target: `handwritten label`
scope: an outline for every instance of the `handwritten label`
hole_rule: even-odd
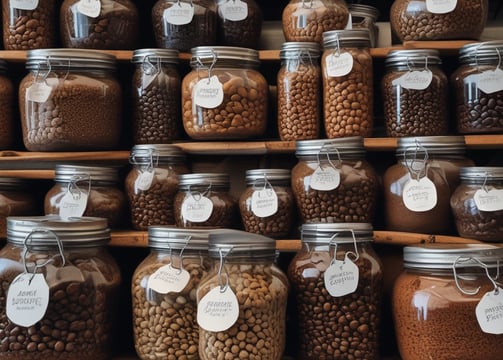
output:
[[[480,327],[483,332],[491,334],[503,334],[503,291],[499,286],[496,290],[486,293],[479,302],[476,307],[476,317]]]
[[[212,201],[208,198],[204,196],[198,195],[199,196],[188,195],[184,200],[182,204],[181,213],[184,219],[191,222],[198,223],[204,222],[208,220],[212,213],[213,209],[213,205]]]
[[[175,25],[185,25],[191,23],[194,15],[194,6],[188,3],[184,3],[179,1],[174,4],[169,8],[165,9],[163,13],[163,17],[164,21],[170,24]]]
[[[278,209],[278,198],[276,192],[272,189],[264,189],[260,190],[253,191],[251,202],[251,210],[255,216],[263,218],[274,215]]]
[[[487,94],[490,94],[501,91],[503,90],[503,70],[499,67],[494,70],[487,70],[478,75],[477,80],[477,85],[480,90]]]
[[[326,69],[328,77],[339,77],[344,76],[350,73],[353,67],[353,58],[351,54],[347,52],[344,52],[339,55],[335,53],[331,55],[326,57]]]
[[[503,210],[503,189],[492,189],[488,191],[480,189],[475,192],[474,197],[474,201],[477,207],[481,211],[485,211],[490,212]]]
[[[428,211],[435,207],[437,203],[437,192],[434,184],[428,177],[424,177],[419,180],[411,179],[405,184],[402,197],[405,206],[410,210],[414,212],[423,212]]]
[[[206,108],[214,108],[218,107],[222,103],[224,96],[222,83],[219,81],[218,77],[214,75],[209,78],[202,79],[198,81],[194,87],[193,96],[193,100],[196,105]]]
[[[345,261],[336,260],[328,267],[324,274],[324,281],[325,287],[331,296],[336,297],[341,297],[352,293],[357,289],[359,278],[359,270],[356,264],[346,256]]]
[[[421,71],[409,71],[393,81],[392,84],[395,86],[399,85],[406,89],[417,90],[423,90],[429,87],[432,81],[433,77],[431,70],[423,70]]]
[[[235,21],[240,21],[245,20],[248,16],[248,4],[240,0],[230,0],[218,6],[218,10],[220,17],[226,20]]]
[[[157,269],[148,279],[147,288],[156,291],[157,293],[166,294],[171,292],[175,293],[179,293],[185,288],[188,283],[190,279],[190,274],[184,269],[179,269],[173,268],[171,264],[168,264]]]
[[[67,219],[73,217],[79,217],[83,216],[87,206],[88,198],[88,194],[83,191],[67,191],[61,200],[59,207],[60,207],[59,214],[63,219]]]
[[[331,166],[324,166],[326,167],[319,166],[315,170],[311,176],[310,181],[310,187],[315,190],[322,191],[330,191],[335,189],[339,186],[340,182],[340,172],[335,168]]]
[[[6,314],[10,321],[20,326],[29,327],[35,324],[43,318],[47,309],[49,301],[49,287],[42,274],[36,274],[22,273],[15,278],[9,287],[7,296],[6,307]]]
[[[239,304],[233,291],[228,286],[223,290],[218,286],[209,291],[201,300],[198,305],[197,312],[197,321],[200,327],[208,331],[216,332],[220,331],[224,331],[230,328],[237,321],[239,314]]]

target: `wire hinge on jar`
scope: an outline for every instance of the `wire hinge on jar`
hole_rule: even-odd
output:
[[[460,292],[466,295],[475,295],[479,293],[481,286],[479,286],[474,290],[467,290],[462,287],[458,279],[463,279],[463,277],[457,273],[457,268],[458,264],[463,263],[467,263],[471,262],[480,267],[484,269],[487,277],[493,286],[495,294],[498,294],[500,290],[500,287],[496,281],[499,277],[499,260],[496,267],[497,271],[495,277],[491,277],[487,264],[476,258],[470,257],[463,257],[459,256],[453,263],[452,268],[456,285]]]

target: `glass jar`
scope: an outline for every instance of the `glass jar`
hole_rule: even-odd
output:
[[[455,96],[455,107],[457,131],[461,134],[476,134],[503,133],[503,91],[503,75],[501,69],[502,64],[501,57],[503,53],[503,41],[496,41],[468,44],[462,47],[459,54],[459,66],[450,77]]]
[[[495,281],[500,282],[501,265],[503,258],[503,248],[487,244],[426,244],[405,247],[403,255],[404,268],[394,283],[392,294],[392,305],[397,341],[401,359],[406,360],[448,359],[472,360],[500,359],[503,349],[501,334],[487,333],[480,324],[495,320],[501,324],[501,313],[497,299],[492,299],[499,292],[495,290]],[[488,311],[480,317],[476,313],[478,304],[481,311]]]
[[[179,175],[178,191],[174,198],[174,209],[175,223],[177,227],[184,228],[210,227],[215,228],[231,228],[236,226],[237,218],[239,211],[236,199],[229,193],[230,185],[230,178],[228,174],[218,173],[195,173],[193,174],[183,174]]]
[[[258,47],[262,28],[263,18],[262,10],[255,0],[217,0],[218,7],[217,28],[217,37],[219,44],[227,46],[236,46],[248,48],[257,49]]]
[[[26,67],[30,72],[22,80],[19,86],[19,104],[24,145],[28,151],[87,151],[115,149],[119,142],[121,129],[122,89],[113,72],[116,68],[116,59],[113,55],[77,49],[41,49],[28,51]]]
[[[28,0],[24,1],[2,0],[2,14],[3,36],[4,50],[24,50],[54,47],[56,42],[56,2],[53,0]]]
[[[6,60],[0,60],[0,109],[3,109],[0,112],[0,149],[7,149],[14,145],[15,134],[14,105],[16,100],[15,95],[15,90],[12,80],[7,76],[8,66]]]
[[[158,225],[175,225],[174,208],[173,204],[178,188],[178,176],[189,172],[188,166],[185,162],[185,155],[181,149],[173,145],[165,144],[145,144],[133,146],[129,161],[133,165],[125,180],[125,187],[131,212],[132,227],[137,230],[147,230],[149,226]]]
[[[133,1],[129,0],[90,0],[86,1],[76,0],[64,0],[61,6],[60,13],[60,26],[61,40],[63,47],[70,48],[75,48],[125,50],[134,49],[136,45],[139,26],[139,16],[137,8]]]
[[[239,200],[239,207],[244,230],[277,239],[286,238],[290,233],[294,224],[295,217],[295,202],[290,185],[291,179],[290,170],[284,169],[252,169],[246,171],[246,188],[242,193]]]
[[[283,141],[317,139],[320,132],[320,113],[321,71],[319,63],[320,48],[318,43],[308,42],[284,42],[280,52],[281,66],[277,76],[277,106],[278,110],[277,117],[279,138]]]
[[[209,255],[214,261],[213,267],[201,282],[197,290],[198,307],[197,318],[200,329],[199,353],[201,360],[248,358],[256,358],[272,360],[281,360],[285,346],[286,312],[288,293],[288,281],[286,276],[274,262],[275,256],[275,240],[263,236],[235,230],[226,229],[209,233]]]
[[[377,47],[378,38],[379,34],[379,29],[376,23],[378,19],[380,14],[378,9],[372,6],[362,4],[358,3],[349,3],[348,7],[350,14],[351,29],[365,29],[369,30],[370,34],[370,39],[371,47],[373,48]],[[349,20],[348,25],[349,27]]]
[[[442,40],[465,39],[478,39],[482,33],[487,21],[488,9],[488,0],[449,0],[443,1],[421,0],[398,0],[393,2],[390,11],[390,23],[393,34],[396,35],[401,42],[417,40]]]
[[[322,33],[327,31],[344,29],[348,23],[349,15],[349,11],[345,0],[290,0],[283,10],[282,15],[282,26],[285,39],[289,42],[318,42],[321,46],[322,40]]]
[[[257,50],[232,47],[197,47],[192,49],[191,70],[184,78],[182,82],[182,117],[184,129],[189,137],[198,140],[224,140],[252,138],[261,136],[265,132],[267,120],[268,86],[266,79],[258,70],[260,63]]]
[[[18,178],[0,177],[0,239],[6,239],[7,218],[10,216],[16,216],[37,215],[38,206],[37,195],[31,190],[33,185],[29,180]]]
[[[372,246],[372,225],[367,223],[325,224],[302,224],[302,246],[289,264],[288,275],[296,301],[299,333],[299,358],[306,360],[365,359],[379,359],[379,339],[382,297],[383,275],[382,264]]]
[[[459,236],[476,239],[481,241],[498,242],[503,242],[503,196],[499,195],[503,192],[503,167],[462,167],[460,171],[461,184],[456,188],[451,197],[450,203]]]
[[[105,218],[74,218],[70,220],[63,220],[57,217],[9,217],[7,228],[7,244],[0,252],[0,300],[3,305],[0,309],[0,359],[78,359],[83,360],[110,359],[112,355],[112,338],[118,302],[118,291],[121,279],[120,270],[113,257],[109,254],[106,246],[110,239],[110,233]]]
[[[428,136],[447,135],[449,118],[448,106],[449,102],[449,83],[447,77],[441,68],[441,60],[438,50],[423,49],[413,50],[393,50],[387,56],[385,61],[386,71],[380,82],[384,101],[385,127],[386,135],[390,137],[417,136]]]
[[[201,280],[207,273],[211,266],[210,260],[207,253],[208,247],[208,230],[188,230],[162,226],[150,226],[148,232],[148,239],[150,251],[149,255],[137,266],[132,278],[132,298],[134,342],[137,355],[143,360],[158,359],[198,359],[199,329],[196,318],[197,304],[196,290]]]
[[[379,185],[377,174],[372,166],[365,158],[365,151],[362,137],[348,137],[331,140],[304,140],[296,142],[296,156],[299,160],[292,170],[291,177],[292,189],[302,223],[372,222],[374,217]]]
[[[374,99],[373,88],[373,61],[369,50],[370,42],[369,31],[357,29],[355,30],[338,30],[323,33],[323,43],[324,49],[321,62],[323,86],[323,101],[324,127],[327,138],[354,136],[371,137],[373,129],[373,103]]]
[[[193,47],[200,46],[216,45],[217,23],[217,1],[209,0],[158,0],[152,8],[152,21],[156,44],[160,48],[170,48],[185,52],[189,52]]]
[[[181,78],[178,71],[179,57],[179,51],[170,49],[139,49],[134,51],[132,61],[135,65],[132,83],[133,113],[133,139],[135,144],[161,144],[176,140],[180,135],[180,125],[181,111],[180,106],[181,96],[180,92]]]

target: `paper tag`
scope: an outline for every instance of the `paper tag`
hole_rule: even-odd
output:
[[[480,189],[475,192],[474,197],[474,201],[477,207],[481,211],[485,211],[490,212],[503,210],[503,189],[492,189],[486,192],[484,189]]]
[[[485,294],[477,305],[476,308],[476,316],[482,331],[491,334],[503,334],[503,290],[498,287],[496,291],[492,291]]]
[[[324,281],[325,287],[331,296],[336,297],[344,296],[352,293],[357,289],[359,278],[359,270],[357,265],[346,256],[345,261],[336,260],[328,267],[324,274]]]
[[[421,71],[409,71],[393,81],[392,84],[395,86],[400,85],[406,89],[417,90],[423,90],[427,88],[431,84],[433,77],[431,70],[423,70]]]
[[[181,213],[183,217],[186,221],[195,222],[195,223],[204,222],[208,220],[212,213],[213,208],[213,204],[211,200],[204,196],[197,196],[197,198],[192,195],[187,196],[182,204]]]
[[[457,4],[457,0],[426,0],[426,7],[428,12],[438,14],[443,14],[451,12],[455,9]]]
[[[248,4],[240,0],[230,0],[218,6],[219,16],[226,20],[235,21],[240,21],[245,20],[248,16]]]
[[[62,198],[60,202],[60,207],[59,214],[62,218],[67,219],[71,217],[82,217],[87,207],[88,195],[86,192],[80,191],[76,191],[72,192],[68,191]]]
[[[194,88],[193,96],[193,100],[195,104],[202,107],[211,109],[219,106],[222,102],[224,97],[222,84],[216,75],[214,75],[209,79],[207,78],[199,80],[196,84]]]
[[[350,30],[354,29],[353,28],[353,24],[352,15],[350,11],[347,23],[345,29]]]
[[[143,73],[141,80],[142,85],[142,89],[147,89],[157,77],[158,76],[158,72],[156,72],[152,74]]]
[[[478,75],[477,80],[477,85],[480,90],[487,94],[491,94],[495,92],[503,91],[503,70],[499,67],[494,70],[487,70]]]
[[[161,267],[151,275],[148,280],[147,287],[149,289],[151,289],[161,294],[166,294],[170,292],[177,293],[181,292],[185,288],[188,283],[190,279],[190,274],[184,269],[179,269],[173,268],[170,264]]]
[[[164,21],[170,24],[177,25],[185,25],[191,23],[194,15],[194,6],[188,3],[181,2],[177,2],[170,7],[163,11],[163,15]]]
[[[23,10],[33,10],[37,8],[39,1],[37,0],[10,0],[10,6],[13,8]]]
[[[200,327],[208,331],[216,332],[228,330],[237,321],[239,314],[239,304],[234,293],[230,287],[226,287],[223,292],[219,286],[209,291],[199,302],[197,310],[197,321]]]
[[[150,170],[146,170],[148,171],[141,172],[137,178],[136,179],[134,184],[135,188],[135,192],[141,191],[145,191],[149,190],[152,184],[154,176],[154,171]]]
[[[405,206],[410,210],[416,212],[423,212],[428,211],[435,207],[437,203],[437,192],[434,184],[428,177],[424,177],[419,180],[411,179],[405,184],[402,196]]]
[[[36,82],[26,89],[26,100],[31,101],[39,103],[43,103],[47,101],[51,94],[52,90],[52,89],[49,85],[44,82]]]
[[[310,180],[310,187],[315,190],[324,191],[328,191],[336,189],[340,183],[340,172],[335,168],[331,166],[324,167],[320,166],[312,173]]]
[[[6,307],[6,314],[10,321],[20,326],[29,327],[35,324],[43,318],[47,309],[49,301],[49,287],[42,274],[36,274],[22,273],[15,278],[9,287],[7,296]]]
[[[263,189],[261,190],[257,190],[253,192],[251,202],[251,209],[254,215],[258,217],[266,217],[274,215],[278,209],[278,198],[276,192],[272,189]]]
[[[77,11],[84,15],[92,18],[96,18],[100,15],[101,9],[101,1],[99,0],[80,0],[77,4]]]
[[[339,55],[333,53],[331,56],[327,56],[326,61],[326,69],[328,77],[337,77],[344,76],[350,73],[353,67],[353,57],[349,52],[344,52]]]

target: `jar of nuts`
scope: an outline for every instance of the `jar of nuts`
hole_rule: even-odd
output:
[[[116,316],[118,293],[121,277],[120,269],[106,247],[110,239],[110,233],[105,219],[84,217],[65,220],[58,217],[9,217],[7,227],[7,244],[0,252],[0,330],[0,359],[55,359],[106,360],[112,357],[112,338]]]
[[[217,37],[219,44],[227,46],[236,46],[257,49],[261,33],[263,20],[263,15],[260,7],[255,0],[217,0],[218,8],[218,15],[217,20],[218,30]]]
[[[413,50],[393,50],[387,56],[385,62],[387,72],[381,79],[381,87],[384,100],[385,127],[386,135],[390,137],[447,135],[449,116],[448,112],[449,94],[449,83],[447,77],[440,66],[441,62],[438,50],[421,49]]]
[[[167,144],[143,144],[134,146],[131,151],[129,162],[133,165],[125,180],[125,186],[131,212],[132,227],[137,230],[147,230],[149,226],[158,225],[175,225],[175,219],[173,202],[178,189],[178,175],[189,173],[189,168],[185,161],[185,155],[181,149],[173,145]]]
[[[327,31],[344,29],[347,25],[349,17],[349,11],[345,0],[290,0],[283,10],[282,15],[282,23],[284,38],[289,42],[315,42],[322,43],[322,33]]]
[[[292,168],[291,179],[292,189],[302,223],[372,222],[374,218],[379,186],[378,176],[371,164],[365,158],[365,151],[362,137],[348,137],[339,139],[325,140],[308,140],[298,141],[296,145],[296,155],[299,162]]]
[[[459,235],[463,237],[492,242],[503,242],[503,198],[500,193],[503,193],[503,167],[462,167],[460,171],[461,184],[456,188],[451,197],[450,203],[456,226]]]
[[[208,247],[208,230],[179,229],[163,226],[150,226],[148,232],[148,237],[150,253],[137,267],[132,278],[132,300],[134,341],[136,352],[141,360],[172,359],[198,359],[199,329],[196,318],[197,304],[196,290],[201,280],[210,269],[211,263],[207,253]]]
[[[192,139],[215,140],[227,139],[225,140],[259,137],[265,132],[267,120],[268,86],[266,79],[258,70],[260,63],[257,51],[252,49],[220,46],[216,47],[197,47],[192,49],[191,70],[182,80],[182,111],[183,125],[186,132]]]
[[[380,14],[378,9],[372,6],[362,4],[358,3],[349,3],[348,7],[350,14],[351,28],[356,29],[365,29],[369,30],[370,34],[370,40],[372,49],[373,48],[377,47],[378,38],[379,34],[379,29],[376,23],[378,19]],[[349,20],[348,25],[349,27]]]
[[[197,292],[198,307],[197,312],[197,321],[200,327],[199,338],[199,354],[201,360],[228,359],[256,359],[281,360],[285,346],[286,312],[288,293],[288,281],[285,275],[274,262],[275,256],[275,240],[264,236],[236,230],[223,229],[212,231],[209,236],[209,255],[214,261],[213,267],[200,283]]]
[[[353,30],[336,30],[323,33],[323,43],[324,49],[321,62],[323,85],[323,102],[324,126],[327,138],[332,138],[350,136],[356,136],[371,137],[373,130],[373,104],[374,100],[373,81],[373,62],[369,51],[370,39],[368,30],[357,29]]]
[[[430,244],[406,246],[403,252],[404,269],[395,281],[392,293],[392,307],[397,341],[401,359],[406,360],[441,359],[461,359],[472,360],[499,359],[503,350],[501,319],[501,280],[500,275],[502,270],[503,248],[488,244]]]
[[[178,70],[179,58],[179,51],[171,49],[138,49],[133,52],[132,62],[136,65],[132,83],[133,113],[133,139],[135,144],[162,144],[179,138],[180,132],[181,111],[180,106],[181,96],[180,92],[181,80]]]
[[[460,67],[451,75],[451,81],[456,99],[455,104],[456,121],[458,133],[467,134],[503,133],[503,73],[502,69],[503,41],[495,41],[467,44],[460,49],[459,58]]]
[[[302,247],[292,260],[288,268],[288,275],[296,301],[298,320],[300,352],[298,357],[305,360],[334,359],[379,359],[380,314],[382,301],[383,272],[381,262],[372,246],[372,225],[367,223],[325,224],[302,224]]]
[[[283,141],[317,139],[320,133],[321,81],[321,71],[319,63],[320,48],[318,43],[308,42],[284,42],[280,52],[281,66],[277,76],[277,103],[278,112],[277,117],[279,138]]]
[[[15,90],[13,82],[7,75],[8,69],[7,62],[4,60],[0,60],[0,109],[3,109],[0,113],[0,149],[7,149],[14,145],[15,133],[15,123],[14,116],[15,112],[14,108],[15,98]]]

